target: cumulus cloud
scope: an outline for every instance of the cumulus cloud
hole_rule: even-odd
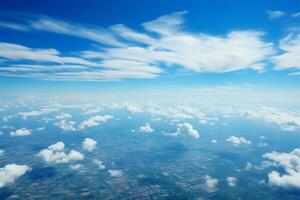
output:
[[[93,162],[97,165],[100,170],[104,170],[106,167],[103,163],[103,162],[97,159],[93,160]],[[110,172],[111,175],[111,173],[116,174],[115,172]]]
[[[31,133],[31,130],[24,128],[20,128],[22,129],[18,129],[15,131],[11,131],[10,134],[11,137],[20,136],[24,136],[31,135],[32,131]]]
[[[272,172],[268,174],[269,184],[276,186],[287,188],[295,188],[300,189],[300,149],[298,148],[288,153],[285,153],[273,151],[274,152],[264,154],[263,157],[271,161],[273,165],[281,168],[286,172],[283,174],[279,173],[281,172],[276,171],[272,171]]]
[[[94,140],[90,138],[85,138],[83,142],[82,143],[83,148],[88,151],[91,152],[96,148],[97,141]]]
[[[26,173],[30,168],[26,165],[8,164],[1,168],[0,169],[0,188],[6,186],[10,184],[13,184],[18,178]]]
[[[229,186],[234,187],[236,186],[237,180],[235,177],[227,177],[227,179],[226,179]]]
[[[60,120],[64,120],[72,118],[72,115],[71,115],[67,113],[62,113],[60,114],[55,116],[56,119]]]
[[[143,30],[139,31],[134,30],[122,24],[112,26],[108,28],[99,27],[95,28],[75,24],[45,17],[36,16],[29,20],[23,20],[18,24],[1,23],[0,27],[14,29],[20,31],[28,30],[35,31],[46,31],[88,39],[101,44],[101,51],[91,50],[86,50],[80,53],[76,57],[72,56],[65,56],[60,52],[54,49],[36,49],[17,44],[5,43],[1,43],[0,50],[0,56],[9,61],[19,61],[23,59],[33,61],[53,63],[55,64],[43,66],[38,63],[31,65],[22,65],[18,62],[7,67],[1,67],[2,75],[11,76],[20,76],[53,80],[113,80],[125,78],[154,78],[164,73],[168,73],[168,67],[176,66],[191,72],[215,72],[220,73],[248,69],[259,71],[263,71],[269,57],[276,53],[272,43],[265,41],[263,37],[265,33],[252,30],[244,30],[234,31],[218,36],[205,33],[185,31],[184,27],[186,11],[181,11],[168,14],[147,22],[142,23]],[[49,70],[54,67],[57,69],[53,71]],[[22,24],[24,21],[29,23]]]
[[[83,160],[84,158],[83,154],[80,153],[80,152],[73,150],[72,150],[68,153],[67,153],[64,151],[65,145],[63,142],[58,142],[52,145],[51,145],[46,149],[41,150],[37,155],[43,159],[46,163],[53,164],[68,163],[72,161],[76,161]]]
[[[251,119],[259,119],[263,120],[268,123],[270,123],[277,124],[280,128],[281,130],[286,131],[295,131],[300,129],[300,116],[294,113],[282,110],[276,108],[264,107],[259,107],[254,109],[244,112],[244,116]]]
[[[123,172],[120,170],[108,170],[108,171],[110,175],[110,176],[115,177],[122,177],[123,176]]]
[[[267,13],[270,20],[277,19],[282,17],[286,15],[286,13],[282,11],[278,10],[268,10]]]
[[[75,126],[77,124],[73,121],[61,120],[57,122],[54,124],[63,130],[66,131],[75,131],[77,130]]]
[[[230,136],[226,141],[231,142],[234,146],[238,146],[242,144],[251,144],[251,141],[246,139],[243,137]]]
[[[151,133],[155,130],[148,124],[150,123],[147,123],[143,126],[139,127],[138,132],[145,133]]]
[[[215,192],[217,190],[218,180],[211,177],[207,175],[205,177],[204,189],[208,192]]]
[[[199,138],[200,136],[200,135],[196,129],[194,129],[192,125],[186,122],[185,122],[181,124],[179,124],[178,123],[177,128],[176,132],[167,134],[165,135],[176,136],[183,135],[187,135],[195,138]]]
[[[79,129],[84,129],[90,127],[98,126],[98,125],[107,121],[108,120],[113,118],[113,116],[107,115],[102,116],[98,115],[94,116],[89,118],[90,119],[85,120],[79,125]]]

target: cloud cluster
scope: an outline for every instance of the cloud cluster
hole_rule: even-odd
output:
[[[73,150],[72,150],[68,153],[65,152],[65,144],[62,142],[58,142],[52,145],[51,145],[46,149],[41,150],[37,155],[43,159],[46,163],[53,164],[68,163],[72,161],[76,161],[83,160],[84,158],[83,154],[80,153],[80,152]]]
[[[97,141],[94,140],[90,138],[85,138],[83,142],[82,143],[83,148],[88,151],[91,152],[96,148]]]
[[[215,192],[217,189],[218,181],[219,183],[218,179],[213,178],[207,175],[205,177],[204,189],[208,192]]]
[[[0,169],[0,188],[1,188],[10,184],[14,183],[18,178],[26,173],[30,168],[26,165],[8,164],[1,168]]]
[[[263,120],[268,123],[270,123],[277,124],[280,128],[281,130],[286,131],[295,131],[300,129],[300,116],[294,113],[281,110],[276,108],[264,107],[260,107],[244,112],[244,116],[250,118],[255,119],[259,119]]]
[[[11,137],[20,136],[24,136],[31,135],[32,134],[31,130],[24,128],[20,128],[22,129],[18,129],[15,131],[11,131],[10,134]]]
[[[285,173],[286,174],[280,174],[280,172],[276,171],[272,171],[272,172],[268,174],[269,184],[277,186],[287,188],[295,188],[300,189],[300,149],[298,148],[289,153],[285,153],[273,151],[274,152],[264,154],[263,157],[271,161],[274,166],[280,167],[284,169]]]
[[[247,138],[241,137],[231,136],[225,141],[231,142],[234,146],[238,146],[242,144],[251,144],[251,141],[246,139]]]
[[[184,31],[184,15],[188,12],[182,11],[162,16],[154,20],[142,23],[143,31],[134,30],[122,24],[114,25],[108,28],[82,26],[42,16],[33,16],[29,19],[23,19],[18,23],[11,24],[7,23],[0,23],[0,27],[12,29],[19,31],[44,31],[87,39],[101,45],[101,50],[89,49],[81,52],[76,56],[69,56],[51,48],[45,49],[31,48],[19,44],[5,43],[0,43],[0,56],[8,63],[5,67],[1,67],[1,75],[12,76],[19,76],[53,80],[113,80],[125,78],[154,78],[164,73],[170,73],[168,68],[172,67],[176,71],[178,67],[190,72],[215,72],[220,73],[248,69],[263,71],[266,61],[271,56],[275,54],[273,44],[263,40],[264,33],[251,30],[232,31],[224,35],[217,36],[199,32]],[[31,61],[33,64],[24,64],[24,60]]]
[[[194,129],[192,125],[186,122],[185,122],[181,124],[179,124],[178,123],[177,128],[176,132],[172,133],[165,134],[168,135],[172,136],[187,135],[195,138],[199,138],[200,136],[200,135],[196,129]]]
[[[106,169],[106,167],[103,163],[103,162],[97,159],[93,160],[93,162],[97,165],[100,170],[102,170]],[[113,171],[112,173],[114,173]]]
[[[237,182],[237,179],[234,177],[227,177],[227,179],[226,179],[229,186],[231,187],[235,187]]]

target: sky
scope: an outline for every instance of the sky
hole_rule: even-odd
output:
[[[300,2],[296,0],[236,1],[232,0],[220,1],[155,1],[71,1],[14,1],[0,2],[0,88],[5,95],[17,93],[82,92],[101,92],[129,93],[133,91],[150,94],[171,93],[204,93],[208,91],[222,96],[224,91],[235,96],[247,91],[257,94],[256,99],[263,93],[265,99],[284,98],[291,101],[300,96],[300,29]],[[248,92],[245,98],[251,98]]]

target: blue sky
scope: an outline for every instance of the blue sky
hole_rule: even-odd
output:
[[[233,88],[272,91],[276,90],[299,94],[300,74],[300,6],[300,1],[285,1],[278,1],[120,1],[47,1],[6,1],[0,3],[0,89],[6,93],[27,92],[65,92],[105,90],[105,91],[154,90],[166,89],[175,92],[179,88],[183,90],[207,87],[223,89]]]

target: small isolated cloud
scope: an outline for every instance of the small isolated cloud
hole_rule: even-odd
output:
[[[140,128],[136,131],[143,133],[151,133],[155,130],[148,124],[150,123],[146,123],[144,126],[138,127]]]
[[[11,137],[20,136],[26,136],[31,134],[31,130],[29,130],[25,128],[20,128],[22,129],[18,129],[15,131],[11,131],[10,134]]]
[[[226,141],[231,142],[234,146],[238,146],[242,144],[251,144],[251,141],[246,139],[243,137],[230,136]]]
[[[26,173],[30,168],[26,165],[8,164],[1,168],[0,169],[0,188],[1,188],[10,184],[13,184],[18,178]]]
[[[108,171],[110,175],[110,176],[115,177],[122,177],[123,176],[123,172],[120,170],[108,170]]]
[[[234,187],[236,186],[237,180],[235,177],[227,177],[227,179],[226,179],[229,186]]]
[[[268,10],[267,13],[270,20],[277,19],[282,17],[286,15],[286,13],[282,11],[278,10]]]
[[[167,134],[165,135],[176,136],[183,135],[187,135],[195,138],[199,138],[200,136],[200,135],[197,130],[194,129],[192,125],[186,122],[185,122],[181,124],[179,124],[178,123],[177,128],[176,132]]]
[[[300,17],[300,12],[295,12],[297,13],[293,13],[291,16],[296,18],[299,17]]]
[[[92,152],[96,147],[97,141],[94,140],[90,138],[85,138],[83,142],[82,143],[82,147],[86,150],[90,152]]]
[[[218,180],[211,177],[207,175],[205,177],[204,189],[208,192],[211,193],[211,192],[215,192],[217,189]]]
[[[90,127],[98,126],[98,125],[107,121],[108,120],[113,118],[113,116],[107,115],[102,116],[98,115],[94,116],[89,118],[90,119],[85,120],[79,125],[79,129],[84,129]]]
[[[0,149],[0,156],[1,156],[6,152],[4,150]]]
[[[97,159],[93,160],[94,163],[97,165],[100,170],[104,170],[106,167],[103,163],[103,162]],[[112,173],[114,173],[113,171]],[[113,170],[114,171],[114,170]],[[111,174],[111,173],[110,174]]]
[[[83,166],[82,164],[73,164],[75,165],[70,165],[70,168],[73,170],[79,171],[80,170],[84,167]]]
[[[217,144],[218,142],[218,141],[214,139],[210,141],[214,144]]]
[[[293,188],[300,189],[300,149],[298,148],[293,150],[293,151],[289,153],[285,153],[273,151],[274,152],[264,154],[263,157],[271,161],[273,165],[281,168],[286,172],[281,174],[281,172],[276,171],[272,171],[272,172],[268,174],[269,184],[285,188]]]
[[[69,153],[65,153],[64,148],[65,148],[65,144],[62,142],[58,142],[52,145],[51,145],[46,149],[41,150],[37,155],[43,159],[46,163],[53,164],[68,163],[72,161],[76,161],[83,160],[84,158],[83,154],[80,153],[80,152],[73,150],[72,149]]]
[[[60,120],[64,120],[72,118],[72,115],[71,115],[67,113],[62,113],[60,114],[55,116],[56,119]]]

